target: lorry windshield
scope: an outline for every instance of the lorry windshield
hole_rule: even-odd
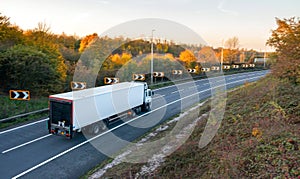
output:
[[[51,123],[58,124],[58,121],[63,122],[65,126],[69,126],[70,124],[72,108],[71,104],[69,103],[64,102],[50,101],[50,115]]]

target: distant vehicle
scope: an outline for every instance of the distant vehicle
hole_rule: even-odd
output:
[[[135,82],[124,82],[121,83],[76,91],[58,94],[49,96],[49,116],[48,125],[49,133],[66,136],[67,137],[72,138],[74,133],[83,130],[85,130],[94,135],[99,133],[112,123],[117,120],[135,116],[137,114],[151,110],[151,105],[153,92],[148,87],[147,83]]]

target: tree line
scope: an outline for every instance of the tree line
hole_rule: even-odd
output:
[[[0,13],[0,91],[5,94],[11,89],[23,89],[30,90],[35,96],[39,96],[68,91],[70,91],[70,83],[73,79],[75,70],[88,81],[89,72],[97,73],[96,83],[91,81],[90,86],[99,85],[103,85],[103,77],[119,75],[122,80],[130,80],[132,73],[149,73],[151,45],[149,41],[143,40],[133,40],[122,37],[108,38],[110,37],[99,37],[96,33],[88,35],[82,38],[75,35],[57,34],[53,34],[49,26],[44,23],[38,23],[36,28],[28,30],[23,30],[16,25],[10,23],[10,19]],[[192,68],[199,67],[203,64],[215,64],[219,63],[221,52],[221,48],[214,49],[210,47],[187,45],[178,45],[173,42],[169,42],[156,40],[154,44],[154,65],[156,70],[171,73],[171,69]],[[249,62],[253,61],[255,56],[262,56],[259,52],[252,50],[238,49],[238,39],[235,37],[226,41],[228,47],[223,49],[224,59],[224,63]]]

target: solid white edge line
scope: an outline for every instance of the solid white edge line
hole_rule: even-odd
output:
[[[50,136],[53,134],[49,134],[44,136],[43,136],[30,141],[22,144],[14,147],[6,150],[2,152],[2,154],[6,153],[21,147],[29,144],[37,141]]]
[[[182,100],[183,99],[188,98],[192,96],[197,95],[206,91],[216,88],[226,85],[235,83],[251,79],[259,78],[266,75],[260,75],[262,76],[258,76],[241,80],[225,84],[220,85],[215,87],[204,90],[193,94],[176,100],[153,110],[143,114],[144,115],[139,116],[128,121],[123,123],[122,124],[100,134],[81,143],[75,146],[71,147],[71,148],[60,153],[42,162],[37,165],[32,167],[17,175],[11,178],[14,179],[15,179],[24,175],[44,165],[61,156],[71,151],[80,147],[85,144],[98,138],[116,129],[125,125],[138,119],[142,117],[158,110],[162,108],[170,105]]]
[[[35,122],[24,125],[10,129],[0,132],[0,135],[5,133],[9,132],[22,128],[32,125],[45,121],[49,120],[49,118],[46,118]]]

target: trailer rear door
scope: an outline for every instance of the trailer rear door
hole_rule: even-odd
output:
[[[66,127],[73,123],[72,122],[72,103],[70,102],[54,100],[50,100],[50,120],[52,124],[59,124],[59,122],[63,122]]]

